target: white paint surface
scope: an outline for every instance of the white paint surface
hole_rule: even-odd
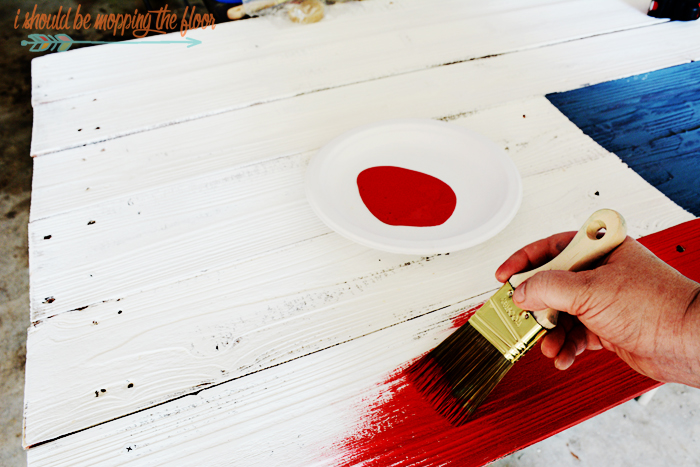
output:
[[[419,0],[374,0],[366,3],[353,3],[337,6],[345,10],[336,17],[301,29],[290,23],[267,23],[254,33],[243,36],[255,26],[249,25],[242,30],[222,24],[217,30],[188,33],[204,43],[190,49],[179,47],[166,52],[169,63],[164,66],[160,48],[139,50],[141,60],[132,60],[133,52],[120,45],[103,46],[101,52],[82,52],[75,66],[52,59],[41,69],[48,82],[36,81],[32,89],[35,105],[32,155],[38,155],[192,119],[320,90],[424,69],[448,63],[531,48],[597,34],[654,24],[660,21],[638,13],[625,4],[607,0],[565,1],[537,0],[524,9],[519,0],[504,0],[485,2],[443,0],[429,7]],[[99,54],[95,64],[84,66],[95,54]],[[106,61],[112,62],[103,70],[94,67]],[[113,74],[115,64],[122,64],[123,69]],[[537,28],[523,27],[537,23]]]
[[[392,370],[443,339],[449,316],[479,301],[497,286],[492,272],[512,251],[529,242],[561,230],[574,230],[598,207],[618,208],[626,217],[633,237],[648,234],[693,218],[584,135],[551,105],[542,95],[687,62],[700,56],[700,27],[693,23],[666,23],[615,33],[655,22],[620,1],[475,2],[399,0],[346,4],[319,24],[299,27],[262,19],[218,26],[208,47],[166,51],[159,59],[146,50],[126,53],[117,46],[89,48],[33,61],[35,161],[30,240],[32,326],[28,336],[25,443],[30,445],[98,425],[29,450],[30,465],[229,465],[235,451],[235,465],[333,465],[333,443],[359,423],[357,407]],[[322,144],[356,125],[397,117],[441,118],[486,135],[510,155],[523,176],[524,198],[520,212],[505,230],[483,245],[447,256],[426,258],[377,252],[352,243],[331,232],[313,214],[304,197],[303,175],[310,158]],[[184,89],[196,79],[205,85],[170,99],[173,89]],[[221,78],[241,70],[239,87]],[[438,65],[496,54],[502,55],[443,66]],[[101,132],[76,131],[76,125]]]
[[[212,384],[251,373],[473,297],[496,287],[492,272],[508,254],[528,242],[562,230],[575,230],[596,208],[613,207],[626,215],[632,236],[644,235],[693,218],[587,137],[542,97],[496,107],[454,120],[450,123],[483,130],[509,152],[523,176],[524,202],[514,221],[500,234],[478,247],[428,260],[413,256],[387,254],[356,245],[331,232],[311,214],[302,188],[307,153],[245,167],[244,176],[218,173],[216,178],[196,179],[201,188],[189,188],[190,193],[202,192],[200,207],[187,207],[187,201],[168,196],[152,222],[133,222],[136,205],[144,217],[156,196],[136,196],[111,211],[111,223],[99,222],[84,229],[98,228],[96,236],[77,236],[72,241],[89,254],[73,257],[75,273],[65,270],[58,283],[77,297],[87,297],[88,308],[55,315],[29,330],[28,379],[42,383],[27,398],[27,440],[51,438],[148,407]],[[56,224],[50,244],[58,254],[65,251],[60,215],[46,219]],[[186,259],[203,269],[187,280],[179,265]],[[275,235],[233,216],[248,213]],[[120,225],[120,235],[104,245],[101,238]],[[164,239],[161,225],[180,233]],[[67,294],[56,294],[56,301],[69,299]],[[78,293],[82,276],[86,285]],[[82,381],[79,390],[71,381]]]

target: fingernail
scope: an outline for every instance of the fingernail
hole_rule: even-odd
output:
[[[571,365],[572,362],[569,362],[567,358],[567,361],[562,358],[556,358],[554,363],[555,367],[559,370],[564,370],[568,369]]]
[[[525,291],[526,283],[524,283],[515,289],[513,296],[513,300],[516,302],[523,302],[525,299]]]

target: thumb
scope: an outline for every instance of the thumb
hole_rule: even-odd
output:
[[[577,315],[586,310],[580,310],[577,304],[585,303],[590,290],[590,278],[584,273],[578,273],[566,271],[544,271],[538,273],[516,288],[513,295],[513,299],[517,306],[525,310],[536,311],[551,308],[574,315]]]

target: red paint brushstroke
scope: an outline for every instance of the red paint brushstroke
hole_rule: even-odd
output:
[[[467,323],[470,318],[480,309],[483,304],[477,306],[465,311],[460,312],[459,314],[452,319],[452,327],[457,328]]]
[[[455,465],[462,466],[481,466],[553,435],[639,395],[661,384],[635,372],[613,353],[606,351],[588,351],[577,357],[575,364],[567,371],[556,370],[551,361],[536,350],[523,357],[505,377],[486,401],[466,424],[456,427],[437,414],[412,384],[407,375],[410,367],[399,368],[382,386],[389,396],[368,407],[365,417],[368,428],[341,442],[341,448],[345,454],[339,465],[345,467],[361,464],[366,467],[433,466]],[[700,218],[646,237],[639,241],[662,259],[688,277],[700,283]]]
[[[379,166],[366,169],[359,174],[357,178],[358,189],[363,202],[368,209],[377,219],[386,224],[396,226],[404,226],[427,227],[440,225],[447,221],[453,213],[456,206],[456,196],[451,187],[442,181],[427,174],[399,167],[385,166]]]

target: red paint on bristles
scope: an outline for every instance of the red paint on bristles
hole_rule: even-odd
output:
[[[465,325],[457,330],[435,349],[409,367],[408,375],[412,383],[441,415],[457,426],[463,425],[513,366],[495,347],[470,325]]]
[[[454,425],[441,415],[416,387],[410,373],[410,365],[398,370],[381,385],[382,400],[364,408],[364,428],[345,439],[337,447],[342,451],[342,460],[336,464],[340,467],[361,466],[365,467],[454,466],[466,467],[483,465],[543,439],[655,387],[660,384],[633,371],[613,353],[605,351],[587,352],[578,357],[574,367],[566,372],[557,371],[549,360],[538,351],[534,350],[522,358],[496,387],[491,395],[467,421],[459,426]]]
[[[466,324],[471,317],[480,309],[483,304],[482,304],[461,312],[456,316],[452,318],[452,328],[458,328]]]
[[[391,374],[381,386],[385,398],[363,409],[363,428],[337,444],[343,455],[337,466],[389,467],[418,466],[425,467],[453,465],[463,467],[481,466],[553,435],[639,395],[661,384],[635,372],[613,353],[604,350],[583,352],[568,371],[557,371],[551,362],[537,348],[519,360],[472,417],[461,426],[454,426],[434,410],[432,404],[424,398],[409,376],[413,362]],[[641,243],[663,260],[691,279],[700,282],[700,218],[640,239]]]

